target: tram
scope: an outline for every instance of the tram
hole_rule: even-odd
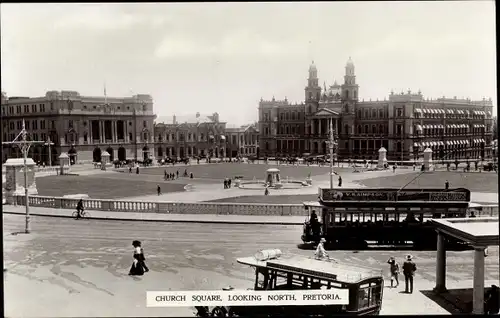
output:
[[[254,256],[239,258],[238,263],[252,267],[255,275],[253,287],[248,289],[257,291],[270,290],[344,289],[348,290],[349,303],[345,305],[273,306],[236,306],[196,307],[198,317],[286,317],[290,316],[297,317],[331,317],[341,315],[359,316],[364,315],[379,315],[382,306],[384,279],[381,271],[371,268],[354,264],[341,263],[335,260],[320,260],[300,255],[287,254],[282,256],[280,250],[264,250]],[[224,290],[232,290],[235,288],[229,287]],[[262,258],[256,255],[267,256]]]
[[[315,228],[307,217],[301,239],[305,243],[317,243],[320,238],[325,238],[328,244],[346,246],[366,246],[367,242],[374,242],[379,245],[403,245],[412,243],[415,248],[435,248],[437,237],[433,227],[429,221],[434,218],[467,218],[470,199],[470,191],[464,188],[452,189],[386,189],[341,189],[319,188],[319,202],[304,202],[304,206],[310,215],[313,211],[318,215],[319,225]],[[450,237],[450,244],[462,244]]]

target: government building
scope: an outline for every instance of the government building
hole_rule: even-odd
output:
[[[71,163],[82,162],[100,162],[102,152],[107,151],[110,155],[110,160],[141,159],[151,157],[149,146],[154,144],[154,121],[156,116],[153,112],[153,101],[151,95],[137,95],[129,97],[101,97],[81,96],[77,91],[48,91],[44,97],[9,97],[3,92],[1,101],[2,123],[2,142],[12,142],[22,130],[23,120],[30,140],[44,142],[32,146],[29,151],[29,156],[36,162],[48,164],[57,164],[59,155],[64,152],[69,155]],[[22,157],[18,145],[2,145],[3,162],[9,158]]]
[[[378,159],[378,150],[382,147],[386,148],[388,160],[407,161],[416,160],[423,156],[423,151],[428,148],[433,149],[433,159],[471,159],[488,158],[492,156],[493,106],[492,99],[475,101],[469,99],[445,98],[431,99],[425,98],[420,91],[416,93],[410,91],[398,93],[391,92],[388,98],[381,100],[360,101],[360,87],[356,81],[355,66],[350,58],[345,67],[344,82],[340,85],[336,83],[328,87],[319,85],[318,71],[314,61],[310,67],[303,103],[291,103],[286,100],[261,100],[259,106],[260,156],[286,156],[325,155],[329,154],[329,120],[333,121],[334,137],[336,141],[335,154],[340,160],[355,159]]]
[[[157,158],[163,158],[168,157],[175,158],[198,157],[223,158],[227,156],[227,140],[225,135],[226,123],[219,121],[219,113],[207,114],[196,113],[195,115],[177,116],[159,118],[155,123],[155,154]]]

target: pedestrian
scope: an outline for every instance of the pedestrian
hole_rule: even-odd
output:
[[[339,176],[338,181],[338,187],[342,187],[342,180],[341,176]]]
[[[176,174],[177,180],[179,177],[179,169],[178,171],[177,169]]]
[[[223,183],[224,187],[224,189],[227,189],[227,179],[224,179]]]
[[[161,188],[159,184],[157,186],[157,193],[159,197],[161,194]]]
[[[265,193],[264,191],[265,196],[269,195],[269,189],[267,185],[265,188]]]
[[[500,310],[500,306],[499,301],[500,299],[499,290],[498,286],[494,285],[492,285],[490,289],[485,293],[485,295],[484,299],[485,305],[484,313],[488,315],[494,315],[498,314]]]
[[[131,175],[132,171],[132,167],[129,167],[129,172]]]
[[[321,238],[316,250],[314,254],[316,259],[323,260],[329,259],[329,256],[324,247],[324,243],[326,243],[326,239],[325,238]]]
[[[142,276],[144,273],[149,271],[149,270],[145,263],[145,258],[143,250],[141,246],[141,242],[137,240],[135,240],[131,243],[134,248],[134,254],[133,256],[134,260],[129,272],[129,275],[138,276]]]
[[[164,174],[165,179],[167,179],[167,169],[166,171],[165,169]]]
[[[136,174],[139,174],[139,167],[137,167],[136,170]]]
[[[399,270],[399,265],[396,261],[394,257],[390,257],[388,261],[387,262],[390,266],[390,274],[391,288],[396,288],[399,286],[399,282],[398,277],[400,269]],[[396,286],[393,286],[394,281],[396,282]]]
[[[445,185],[445,189],[448,190],[449,190],[449,182],[450,181],[446,180]]]
[[[228,188],[231,188],[231,180],[229,177],[228,182]]]
[[[405,293],[410,293],[410,295],[413,291],[414,273],[415,275],[416,269],[417,271],[416,265],[413,261],[413,259],[412,255],[406,255],[406,260],[403,265],[403,272],[405,279]]]
[[[417,170],[416,169],[416,164],[414,162],[413,167],[413,171]]]
[[[193,173],[191,171],[190,176],[190,178],[193,179],[194,177]]]

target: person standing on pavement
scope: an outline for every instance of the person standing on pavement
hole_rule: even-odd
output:
[[[390,274],[391,288],[397,288],[399,285],[398,274],[399,276],[399,265],[396,261],[394,257],[390,257],[388,261],[387,262],[390,266]],[[396,282],[396,286],[393,286],[394,281]]]
[[[445,185],[445,189],[448,190],[449,190],[449,182],[450,181],[446,180]]]
[[[159,184],[157,186],[157,195],[160,196],[161,194],[161,188]]]
[[[338,181],[338,187],[342,187],[342,178],[339,174]]]
[[[412,255],[407,255],[406,260],[403,265],[403,273],[405,277],[405,293],[410,293],[410,295],[413,291],[414,273],[415,275],[416,269],[417,271],[416,265],[413,261],[413,259]]]

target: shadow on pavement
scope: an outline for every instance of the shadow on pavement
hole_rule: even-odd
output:
[[[468,314],[472,313],[472,304],[473,292],[472,287],[468,289],[449,289],[447,292],[439,294],[431,290],[424,290],[420,292],[424,295],[447,311],[452,314]]]

